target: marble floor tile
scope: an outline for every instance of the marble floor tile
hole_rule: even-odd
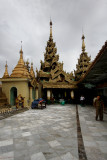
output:
[[[22,133],[23,138],[24,137],[29,136],[31,136],[31,133],[29,132],[26,132]]]
[[[107,149],[107,141],[96,141],[98,145],[99,144],[101,146],[106,147]]]
[[[48,160],[63,160],[59,157],[55,157],[50,159]]]
[[[54,140],[56,141],[51,141],[47,143],[49,143],[51,147],[55,147],[61,145],[58,141]]]
[[[31,160],[46,160],[42,152],[41,152],[34,154],[31,156]]]
[[[99,146],[102,153],[107,154],[107,147],[103,146]]]
[[[9,152],[2,154],[0,154],[0,159],[3,160],[14,160],[14,152],[12,151],[13,152]]]
[[[69,152],[67,153],[62,156],[61,157],[62,160],[77,160],[77,158],[72,156],[73,155]]]
[[[0,147],[3,146],[5,146],[13,144],[13,139],[7,139],[9,140],[0,141]]]

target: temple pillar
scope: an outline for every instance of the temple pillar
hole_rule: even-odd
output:
[[[38,99],[38,88],[36,88],[36,92],[35,99]]]
[[[48,88],[47,93],[47,99],[50,100],[51,94],[50,90]]]
[[[74,93],[73,89],[70,93],[71,95],[71,99],[74,99]]]
[[[39,84],[38,87],[38,98],[42,98],[42,84]]]
[[[32,97],[32,87],[30,87],[30,97],[29,95],[30,101],[30,106],[33,100]]]
[[[50,98],[52,98],[52,88],[50,91]]]

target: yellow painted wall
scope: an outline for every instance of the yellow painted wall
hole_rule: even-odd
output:
[[[24,102],[24,106],[29,106],[30,102],[28,105],[28,102],[30,97],[29,93],[30,95],[29,87],[28,86],[28,82],[26,81],[18,81],[20,82],[15,81],[11,82],[13,81],[9,82],[2,82],[2,88],[3,94],[4,92],[6,96],[9,104],[10,104],[10,91],[12,87],[16,87],[17,89],[17,95],[21,94],[23,98],[24,97],[25,97]]]

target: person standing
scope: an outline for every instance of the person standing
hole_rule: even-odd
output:
[[[80,97],[81,106],[84,106],[85,98],[83,95]]]
[[[96,115],[95,119],[98,120],[98,116],[101,122],[102,120],[103,122],[103,115],[104,105],[103,101],[100,96],[97,96],[97,99],[95,101]]]

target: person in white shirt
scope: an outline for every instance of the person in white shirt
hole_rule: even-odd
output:
[[[82,94],[80,98],[81,106],[85,105],[84,104],[85,98]]]

